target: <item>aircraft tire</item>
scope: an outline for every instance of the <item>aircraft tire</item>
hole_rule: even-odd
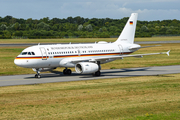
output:
[[[63,72],[64,75],[68,74],[67,73],[67,69],[64,69]]]
[[[67,69],[66,73],[67,75],[71,75],[72,72],[71,69]]]
[[[96,73],[95,71],[95,76],[100,76],[101,74],[100,70],[99,72],[98,70]]]
[[[35,77],[36,78],[41,78],[41,75],[40,74],[36,74]]]

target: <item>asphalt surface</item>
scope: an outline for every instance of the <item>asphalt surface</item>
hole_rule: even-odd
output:
[[[149,41],[137,42],[134,43],[138,44],[158,44],[173,43],[180,43],[180,40],[176,41]],[[24,44],[0,44],[0,47],[10,47],[25,46],[29,46],[38,45],[38,43],[28,43]],[[56,44],[57,43],[53,43],[41,43],[41,45]],[[58,43],[57,44],[69,44],[67,43]],[[83,44],[88,44],[86,43],[80,43]],[[74,44],[78,44],[76,43],[71,43]]]
[[[78,74],[73,72],[72,75],[68,76],[63,75],[62,72],[51,73],[41,74],[42,78],[38,79],[33,77],[36,74],[21,75],[5,76],[1,76],[0,79],[0,86],[9,86],[22,85],[39,84],[44,83],[63,82],[74,81],[89,80],[102,79],[111,78],[130,77],[141,76],[158,75],[169,74],[180,73],[180,65],[175,65],[177,66],[170,66],[152,67],[133,68],[117,69],[105,70],[101,70],[101,76],[97,77],[93,77],[92,75],[84,75]],[[165,76],[166,78],[166,75]]]

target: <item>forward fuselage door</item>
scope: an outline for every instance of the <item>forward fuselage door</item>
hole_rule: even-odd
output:
[[[44,47],[40,47],[40,49],[42,56],[42,60],[47,60],[47,53],[45,48]]]
[[[123,55],[123,48],[121,44],[118,45],[120,51],[120,55]]]
[[[78,56],[81,56],[81,52],[79,48],[78,50],[77,53],[78,51]]]

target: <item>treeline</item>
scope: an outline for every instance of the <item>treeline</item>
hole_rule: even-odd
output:
[[[90,19],[81,17],[69,17],[65,19],[61,19],[57,18],[49,19],[48,17],[40,19],[40,20],[30,18],[26,20],[21,18],[20,19],[14,18],[10,16],[3,17],[5,18],[0,17],[0,39],[22,38],[27,38],[31,39],[40,38],[46,39],[44,38],[74,38],[72,37],[81,38],[101,38],[118,37],[121,32],[123,29],[129,17],[125,17],[121,19],[116,19],[104,18],[102,19],[98,18],[94,18]],[[179,20],[174,19],[174,20],[152,21],[138,21],[136,29],[136,37],[150,37],[154,35],[180,35],[180,20]]]

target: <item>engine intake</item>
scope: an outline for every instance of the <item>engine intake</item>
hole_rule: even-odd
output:
[[[99,70],[99,66],[95,63],[85,62],[79,62],[81,63],[77,63],[75,66],[75,69],[77,73],[86,74],[94,73],[98,71]]]

